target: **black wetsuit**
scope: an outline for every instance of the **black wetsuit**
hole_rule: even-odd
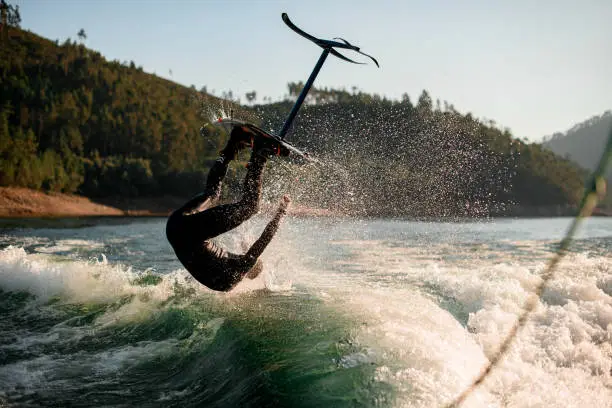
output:
[[[270,223],[262,235],[244,255],[230,253],[214,243],[210,239],[237,227],[258,212],[262,191],[263,171],[267,159],[256,154],[252,154],[244,184],[241,200],[237,203],[213,206],[220,196],[222,182],[227,172],[229,163],[222,158],[216,161],[209,173],[205,191],[191,199],[183,206],[172,213],[167,222],[166,235],[178,258],[187,270],[201,283],[214,290],[221,291],[228,291],[241,281],[254,265],[274,234],[280,219]]]

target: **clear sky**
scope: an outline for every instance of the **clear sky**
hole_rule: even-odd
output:
[[[317,47],[289,30],[280,18],[285,11],[299,27],[321,38],[343,37],[377,58],[382,67],[354,65],[329,57],[314,86],[353,87],[397,99],[406,91],[414,102],[425,88],[434,99],[446,100],[463,113],[471,112],[475,117],[493,119],[501,126],[510,128],[515,136],[536,140],[545,135],[566,130],[574,124],[612,108],[612,0],[432,0],[428,1],[304,0],[291,1],[273,0],[175,0],[8,0],[20,6],[23,27],[52,40],[77,39],[77,33],[82,27],[87,34],[86,45],[112,60],[133,61],[144,69],[188,86],[205,87],[218,95],[230,89],[244,101],[244,92],[256,90],[259,101],[264,95],[277,99],[287,93],[287,82],[306,79],[321,52]]]

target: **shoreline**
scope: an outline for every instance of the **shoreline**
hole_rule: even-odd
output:
[[[21,218],[51,218],[74,217],[168,217],[172,211],[185,203],[187,198],[168,196],[145,198],[127,198],[117,197],[94,199],[77,195],[52,192],[49,193],[20,187],[0,187],[0,219]],[[330,210],[304,207],[293,204],[288,213],[295,216],[314,216],[327,217],[338,215]],[[266,205],[261,209],[265,212],[274,211],[275,205]]]
[[[19,187],[0,187],[0,218],[4,219],[15,218],[50,218],[73,217],[167,217],[175,209],[184,204],[186,198],[171,196],[167,196],[148,198],[129,198],[119,197],[103,198],[94,200],[83,196],[51,192],[50,193]],[[559,211],[558,207],[542,208],[519,207],[508,214],[496,214],[485,217],[473,217],[477,218],[521,218],[570,217],[575,216],[575,211]],[[292,205],[288,214],[295,216],[336,217],[350,217],[350,215],[326,209],[305,207],[297,205]],[[612,216],[612,211],[597,209],[592,216]],[[269,204],[262,207],[263,212],[274,212],[275,205]],[[407,216],[389,218],[420,219],[429,217]],[[447,217],[451,220],[458,217]]]

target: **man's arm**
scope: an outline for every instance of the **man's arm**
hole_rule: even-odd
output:
[[[265,228],[258,240],[254,243],[245,255],[248,258],[255,260],[261,255],[274,236],[278,229],[280,222],[285,214],[291,201],[288,195],[284,195],[282,199],[277,211],[275,215]]]

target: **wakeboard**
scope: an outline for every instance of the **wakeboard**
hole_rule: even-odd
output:
[[[253,135],[254,138],[260,138],[264,143],[264,145],[268,145],[274,154],[278,156],[296,156],[306,160],[312,161],[314,160],[308,153],[301,150],[276,136],[275,136],[255,125],[250,123],[235,119],[227,118],[219,118],[211,123],[217,126],[221,126],[225,128],[229,131],[235,127],[239,126],[245,131]]]

